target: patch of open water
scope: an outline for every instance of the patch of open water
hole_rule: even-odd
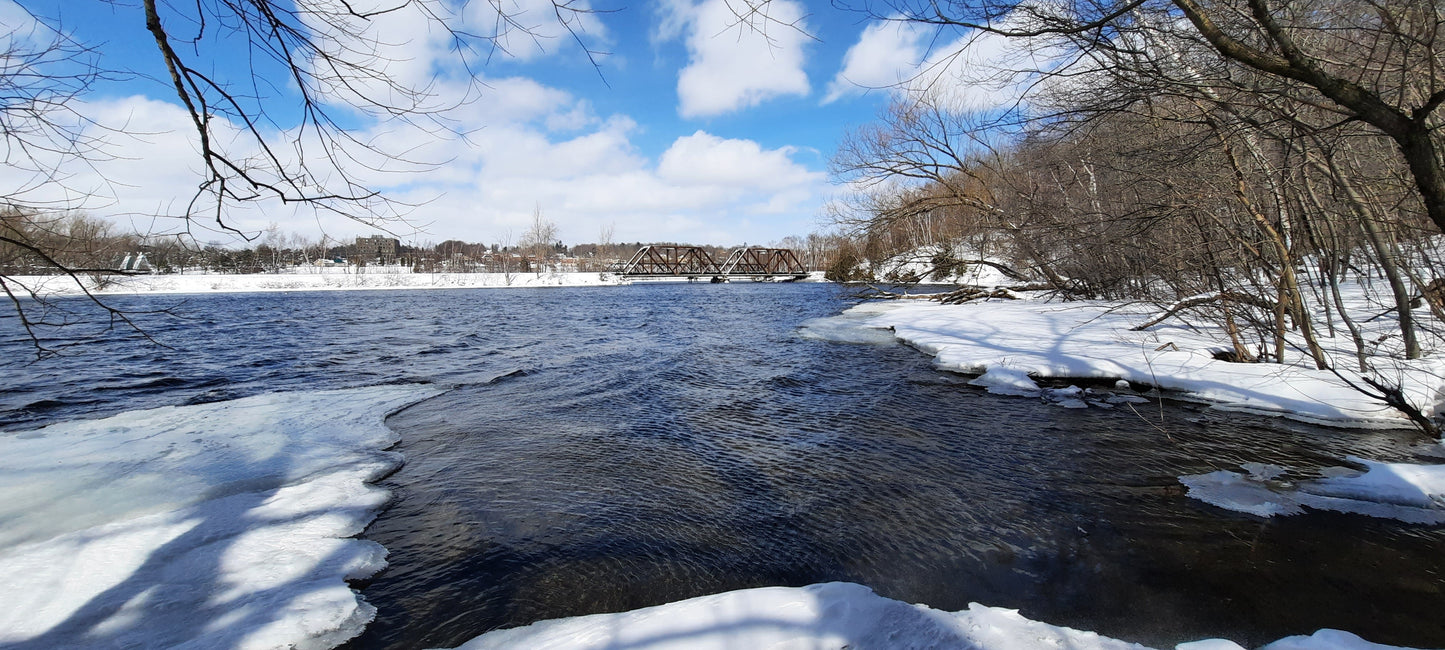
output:
[[[78,355],[24,365],[22,339],[8,337],[0,416],[5,429],[170,403],[224,399],[262,392],[420,380],[456,388],[391,417],[408,464],[385,481],[397,500],[364,534],[390,549],[390,566],[361,589],[380,614],[353,648],[451,646],[486,631],[551,618],[634,608],[736,588],[846,580],[866,584],[885,596],[954,611],[973,601],[1018,609],[1027,617],[1154,645],[1222,635],[1249,646],[1323,627],[1346,629],[1379,643],[1445,647],[1445,535],[1437,529],[1325,512],[1265,521],[1187,499],[1176,477],[1257,462],[1302,466],[1335,465],[1348,454],[1390,460],[1409,457],[1414,434],[1330,429],[1209,411],[1172,402],[1111,410],[1065,410],[1033,400],[989,395],[929,366],[929,359],[906,346],[833,343],[799,336],[799,323],[842,310],[835,286],[738,284],[539,290],[270,294],[193,297],[177,308],[188,320],[146,319],[169,350],[118,333]],[[180,298],[120,298],[125,305],[144,308]]]

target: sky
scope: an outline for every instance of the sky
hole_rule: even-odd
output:
[[[567,244],[594,242],[610,232],[612,242],[678,242],[722,245],[767,244],[829,228],[823,207],[848,189],[829,177],[828,162],[846,133],[872,121],[887,102],[922,71],[938,75],[939,62],[962,36],[878,21],[818,1],[771,0],[766,31],[739,24],[727,0],[661,0],[635,5],[607,0],[577,0],[572,6],[596,11],[569,16],[576,38],[559,24],[551,3],[534,0],[434,0],[431,4],[452,26],[490,34],[501,6],[516,23],[531,28],[531,37],[513,31],[488,46],[457,54],[436,24],[410,6],[357,25],[374,55],[368,64],[408,88],[426,89],[445,130],[426,120],[405,122],[350,108],[344,90],[327,94],[328,108],[349,131],[388,157],[363,151],[345,173],[403,205],[404,219],[384,226],[408,244],[452,240],[517,244],[539,210]],[[138,0],[0,0],[6,43],[44,42],[53,29],[93,49],[100,67],[118,72],[67,103],[100,147],[86,161],[60,160],[61,182],[38,184],[23,164],[0,169],[0,192],[105,216],[142,231],[172,232],[188,226],[200,241],[229,239],[214,230],[215,214],[207,210],[187,223],[152,216],[184,214],[201,178],[196,134],[167,77]],[[162,21],[191,65],[258,98],[272,144],[296,139],[297,97],[282,68],[251,56],[216,16],[202,27],[195,20],[197,2],[162,2]],[[248,234],[276,226],[282,232],[343,239],[377,231],[343,216],[265,201],[225,207],[221,219]],[[229,145],[244,155],[249,141],[235,138]],[[324,8],[337,0],[307,0],[307,6]],[[361,0],[381,7],[400,0]]]

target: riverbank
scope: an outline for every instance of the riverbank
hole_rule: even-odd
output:
[[[558,272],[530,273],[418,273],[386,267],[353,269],[327,269],[304,273],[228,274],[167,274],[92,276],[82,276],[80,284],[67,276],[19,276],[13,279],[42,296],[82,295],[86,291],[100,295],[186,294],[309,291],[469,289],[605,286],[616,286],[623,282],[617,275],[604,273]]]
[[[0,438],[0,458],[9,459],[0,483],[9,524],[0,538],[0,568],[23,595],[0,613],[0,641],[12,648],[147,646],[326,649],[360,633],[378,612],[346,584],[385,568],[387,551],[374,542],[354,539],[390,498],[375,482],[401,464],[400,454],[383,450],[398,439],[383,423],[385,415],[440,393],[435,387],[398,385],[343,390],[275,393],[237,400],[130,412],[99,420],[71,422]],[[466,650],[525,648],[572,650],[611,648],[890,648],[980,647],[1001,650],[1147,650],[1147,646],[1025,618],[1016,610],[974,604],[952,613],[879,596],[863,585],[836,582],[803,586],[735,590],[631,611],[556,619],[486,633],[459,646]],[[1310,636],[1291,636],[1264,647],[1273,650],[1389,650],[1347,632],[1321,629]],[[1178,645],[1178,650],[1243,650],[1230,640],[1212,639]]]
[[[853,307],[829,323],[810,323],[806,328],[824,339],[833,335],[818,328],[851,327],[885,332],[933,357],[939,369],[981,376],[974,382],[993,393],[1038,396],[1043,390],[1037,381],[1079,379],[1128,381],[1133,385],[1175,391],[1176,397],[1207,403],[1216,409],[1282,417],[1318,424],[1348,427],[1410,427],[1406,416],[1373,397],[1357,369],[1350,368],[1354,354],[1347,336],[1323,339],[1335,369],[1317,370],[1308,356],[1298,351],[1284,363],[1233,363],[1215,356],[1230,349],[1228,336],[1217,324],[1197,319],[1168,321],[1136,332],[1134,328],[1156,316],[1159,309],[1149,304],[1094,301],[1050,302],[1025,298],[947,305],[921,299],[866,303]],[[1411,362],[1392,354],[1385,342],[1371,359],[1382,379],[1399,385],[1407,398],[1424,413],[1435,414],[1445,401],[1445,361],[1433,353]],[[1378,319],[1367,333],[1369,339],[1387,339],[1392,320]]]
[[[1140,529],[1114,530],[1106,515],[1050,491],[1073,474],[1104,502],[1124,498],[1130,518],[1161,504],[1205,521],[1191,530],[1163,518],[1157,527],[1171,538],[1196,530],[1198,545],[1178,559],[1181,572],[1206,572],[1212,558],[1220,585],[1241,578],[1230,598],[1182,585],[1122,605],[1136,619],[1149,600],[1195,612],[1235,598],[1234,611],[1279,619],[1278,597],[1245,602],[1268,566],[1298,560],[1305,574],[1323,576],[1298,592],[1337,591],[1368,616],[1379,602],[1318,554],[1270,553],[1269,538],[1290,527],[1254,518],[1293,513],[1251,507],[1292,498],[1298,515],[1336,500],[1376,507],[1423,496],[1410,471],[1383,463],[1303,482],[1255,462],[1259,457],[1222,444],[1202,462],[1147,464],[1145,449],[1222,439],[1229,417],[1184,424],[1169,404],[1168,438],[1147,430],[1111,436],[1161,407],[1107,381],[1089,393],[1000,362],[983,370],[985,388],[1029,397],[996,399],[924,364],[896,339],[941,354],[947,345],[982,346],[970,329],[988,326],[1004,360],[1097,365],[1204,348],[1212,338],[1133,339],[1125,326],[1150,310],[1118,305],[1008,301],[949,308],[915,301],[862,306],[824,320],[859,340],[893,347],[868,349],[798,340],[799,320],[838,312],[829,287],[676,287],[659,287],[645,310],[629,290],[495,294],[496,301],[456,301],[434,294],[199,296],[166,350],[139,341],[98,354],[15,367],[40,388],[14,405],[43,412],[64,402],[109,399],[127,411],[88,421],[72,417],[0,436],[6,527],[0,537],[0,563],[25,599],[0,617],[0,643],[17,648],[122,644],[323,648],[381,624],[388,613],[420,618],[437,602],[443,619],[466,618],[465,597],[506,577],[475,570],[490,548],[513,566],[593,569],[610,562],[623,565],[619,582],[645,576],[652,548],[690,582],[711,572],[736,574],[743,563],[682,564],[675,558],[692,547],[707,559],[739,546],[751,531],[777,526],[758,553],[782,567],[803,567],[825,539],[858,539],[826,555],[848,560],[847,570],[785,583],[816,586],[728,591],[629,612],[553,620],[476,638],[473,647],[860,647],[1123,648],[1123,642],[1027,620],[1014,611],[959,602],[931,610],[831,580],[854,580],[891,593],[855,568],[884,557],[947,558],[920,571],[937,576],[978,544],[980,573],[942,580],[940,590],[972,593],[992,577],[1030,593],[1078,590],[1089,600],[1119,598],[1116,588],[1097,587],[1096,551],[1135,543]],[[371,482],[398,463],[401,450],[417,480],[450,492],[476,482],[498,491],[435,501],[414,492],[392,506],[383,520],[412,504],[426,513],[417,543],[435,552],[408,567],[405,545],[351,539],[381,508],[386,496]],[[458,442],[388,428],[385,414],[424,399],[417,416],[471,427],[480,450],[458,452],[456,465],[428,466],[426,449],[385,449],[396,440]],[[344,581],[373,574],[384,564],[384,545],[397,574],[422,573],[437,591],[415,590],[424,607],[397,607],[353,592]],[[605,576],[560,570],[536,578],[557,591],[512,590],[506,604],[582,594],[613,584]],[[1438,569],[1375,563],[1364,548],[1322,537],[1363,572],[1424,586]],[[1244,516],[1185,499],[1174,477],[1215,467],[1248,483],[1243,491],[1218,476],[1183,483],[1195,498],[1212,491]],[[888,527],[848,528],[859,521],[905,511],[921,515],[916,547]],[[598,455],[597,474],[582,477],[542,464],[569,448]],[[807,292],[828,296],[804,316],[786,308],[766,330],[752,308],[764,302],[790,306]],[[1348,634],[1326,631],[1274,647],[1378,648]],[[1249,640],[1249,646],[1331,626],[1390,641],[1335,617]],[[723,535],[693,535],[726,519],[698,506],[721,503],[741,519]],[[906,371],[882,386],[857,381],[884,372],[890,356],[906,359]],[[911,448],[945,469],[894,468]],[[1287,430],[1263,446],[1323,448]],[[1051,524],[1028,534],[1000,533],[1031,515]],[[560,438],[506,453],[511,441],[540,432]],[[1173,556],[1131,546],[1129,567]],[[487,462],[521,467],[514,481],[475,468]],[[1036,611],[1032,618],[1144,640]],[[953,410],[933,410],[970,401],[988,405],[972,420]],[[686,317],[707,313],[706,325],[672,338]],[[631,494],[674,499],[613,510]],[[520,501],[507,485],[534,499],[553,488],[563,501]],[[633,539],[606,528],[613,522],[639,522]],[[987,591],[971,598],[992,605],[1021,606]],[[477,584],[442,572],[453,557]],[[613,485],[632,463],[646,481]],[[1170,582],[1150,566],[1142,570],[1156,590]],[[170,407],[140,410],[135,400],[145,394]],[[388,312],[397,300],[410,303],[404,322]],[[1395,553],[1388,540],[1365,536],[1366,545]],[[344,319],[297,318],[330,310],[347,313]],[[780,584],[772,564],[756,584]],[[1239,554],[1208,555],[1233,539]],[[1315,461],[1282,451],[1272,462]],[[918,387],[878,405],[896,386]],[[1231,633],[1222,625],[1186,639]],[[1184,650],[1237,648],[1225,641]],[[1331,455],[1373,455],[1370,446]],[[651,375],[667,381],[634,392]],[[538,390],[572,381],[575,391]],[[841,518],[808,523],[827,510]],[[1129,573],[1112,585],[1141,584]],[[1018,481],[990,482],[1011,471]]]
[[[79,282],[67,276],[15,276],[10,279],[43,297],[84,295],[87,291],[95,295],[142,295],[316,291],[471,289],[617,286],[636,281],[611,273],[583,272],[503,273],[416,273],[394,267],[309,269],[301,272],[249,274],[168,274],[81,276]],[[821,272],[811,272],[805,282],[825,282]],[[665,279],[651,278],[648,282],[687,282],[687,278]]]
[[[1134,408],[1134,388],[1169,391],[1171,397],[1208,404],[1212,409],[1278,417],[1327,426],[1369,428],[1407,428],[1415,426],[1405,414],[1388,404],[1366,379],[1397,387],[1405,399],[1427,417],[1437,417],[1445,403],[1445,359],[1432,351],[1415,360],[1405,360],[1391,344],[1392,318],[1379,318],[1365,324],[1365,338],[1375,341],[1369,374],[1351,368],[1355,351],[1347,336],[1321,339],[1333,368],[1317,370],[1310,357],[1298,351],[1284,363],[1235,363],[1218,357],[1231,346],[1223,328],[1207,321],[1175,319],[1140,328],[1158,315],[1158,307],[1138,303],[1050,302],[1024,299],[946,305],[924,300],[901,300],[860,304],[837,316],[805,324],[806,336],[858,343],[883,343],[895,338],[932,356],[939,369],[978,376],[969,382],[992,393],[1040,399],[1063,408]],[[1190,496],[1226,509],[1262,517],[1303,514],[1307,508],[1354,513],[1431,525],[1445,524],[1445,465],[1384,462],[1377,458],[1338,458],[1339,466],[1301,472],[1289,467],[1250,463],[1205,474],[1179,477]],[[1115,390],[1066,385],[1069,380],[1118,380]],[[1422,455],[1445,458],[1445,444],[1422,437]],[[1167,431],[1165,413],[1146,411],[1140,414]]]

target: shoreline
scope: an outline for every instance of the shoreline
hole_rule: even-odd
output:
[[[1168,392],[1170,398],[1205,404],[1219,410],[1285,418],[1310,424],[1342,428],[1408,428],[1414,426],[1404,414],[1350,385],[1362,386],[1361,375],[1346,364],[1352,353],[1343,339],[1328,340],[1333,370],[1317,370],[1302,353],[1284,363],[1236,363],[1215,358],[1215,353],[1229,346],[1227,335],[1206,323],[1167,322],[1137,332],[1132,327],[1158,313],[1154,307],[1101,301],[1057,303],[1026,299],[947,305],[917,300],[862,303],[824,321],[804,324],[808,335],[828,340],[862,343],[896,340],[933,358],[935,368],[974,377],[970,383],[998,394],[1038,397],[1047,392],[1036,382],[1082,380],[1090,383],[1122,380]],[[1445,406],[1445,362],[1432,352],[1410,362],[1385,354],[1373,358],[1420,411],[1432,415]],[[1392,323],[1378,323],[1383,331]]]
[[[12,276],[12,280],[43,298],[91,295],[102,296],[143,295],[186,295],[232,293],[275,293],[313,291],[435,290],[458,289],[517,289],[624,286],[637,283],[683,283],[687,278],[667,279],[630,279],[608,272],[478,273],[423,273],[384,271],[372,273],[328,272],[302,273],[218,274],[156,274],[108,277],[98,284],[92,276],[80,276],[84,287],[68,276]],[[805,282],[825,282],[819,273],[813,273]]]
[[[10,457],[53,470],[55,484],[69,483],[77,472],[51,459],[68,460],[67,438],[87,440],[115,456],[99,479],[142,467],[167,479],[120,491],[104,480],[91,490],[125,500],[117,506],[95,509],[56,532],[43,512],[30,515],[37,544],[9,560],[36,574],[36,591],[57,585],[37,568],[66,566],[59,558],[89,530],[97,555],[111,544],[133,547],[135,573],[112,575],[83,589],[54,595],[74,617],[97,590],[126,613],[159,625],[171,622],[136,602],[109,595],[114,584],[131,588],[164,571],[152,557],[164,548],[184,548],[202,588],[211,589],[214,555],[202,541],[233,537],[247,562],[233,569],[235,583],[256,591],[269,584],[272,555],[250,550],[269,543],[301,556],[307,545],[334,547],[348,562],[279,581],[286,596],[325,584],[329,601],[279,612],[267,627],[234,626],[219,633],[243,637],[264,633],[281,643],[329,647],[364,628],[369,615],[355,589],[338,585],[346,578],[375,574],[385,553],[354,537],[383,500],[375,484],[396,466],[383,461],[399,435],[385,423],[385,414],[428,397],[445,386],[382,384],[348,389],[277,391],[237,399],[127,411],[94,421],[68,422],[12,434]],[[1124,308],[1116,303],[1053,303],[1028,299],[958,305],[913,301],[868,302],[804,325],[798,334],[844,342],[907,345],[933,357],[936,369],[978,375],[969,383],[995,393],[1032,397],[1063,408],[1107,408],[1107,380],[1132,371],[1138,383],[1167,389],[1168,382],[1188,381],[1217,390],[1244,390],[1252,367],[1265,388],[1326,379],[1303,365],[1231,364],[1207,355],[1218,343],[1211,331],[1170,324],[1132,333],[1127,326],[1149,318],[1149,307]],[[1015,611],[980,605],[953,612],[889,600],[858,584],[823,583],[804,587],[737,590],[613,614],[554,619],[477,636],[462,648],[511,647],[553,641],[563,648],[596,647],[585,640],[661,637],[677,634],[719,647],[792,643],[837,647],[859,640],[909,639],[1011,645],[1044,638],[1085,650],[1141,650],[1143,646],[1023,618]],[[1445,512],[1445,475],[1422,474],[1421,466],[1349,458],[1367,471],[1280,483],[1282,468],[1260,465],[1178,478],[1191,499],[1263,519],[1328,509],[1440,526]],[[1279,648],[1378,648],[1351,634],[1323,630],[1310,637],[1281,638]],[[302,513],[304,525],[340,511],[353,515],[340,526],[266,532]],[[1101,382],[1094,392],[1046,387],[1045,377],[1067,381],[1072,375]],[[254,491],[253,469],[287,484],[288,492]],[[62,624],[40,617],[14,628],[25,634],[48,634]],[[1243,650],[1231,641],[1208,639],[1182,645],[1184,650]],[[122,429],[134,432],[125,446],[108,443]],[[1252,399],[1290,398],[1258,388]],[[152,630],[135,628],[128,638],[151,639]],[[219,493],[232,500],[194,500],[194,495]],[[467,288],[378,286],[322,289]],[[343,456],[354,461],[332,473],[333,459]],[[235,458],[265,458],[264,464],[234,464]],[[72,460],[90,462],[99,452],[85,452]],[[995,631],[986,638],[976,635],[979,626]],[[132,544],[131,535],[144,536],[145,545]],[[17,621],[40,604],[14,614]],[[1411,520],[1422,513],[1442,519]],[[230,523],[255,520],[254,528]],[[262,594],[247,602],[269,603]],[[177,479],[195,475],[193,486]]]
[[[248,274],[163,274],[108,277],[103,284],[88,276],[81,276],[84,287],[68,276],[14,276],[14,280],[41,297],[83,296],[87,292],[99,296],[138,295],[185,295],[223,293],[279,293],[301,291],[435,290],[446,289],[501,289],[604,286],[621,286],[626,282],[610,273],[553,272],[537,273],[418,273],[405,272],[352,273],[320,273]]]

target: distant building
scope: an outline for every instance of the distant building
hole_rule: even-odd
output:
[[[120,263],[118,270],[132,272],[149,273],[154,270],[152,266],[146,258],[145,253],[137,253],[133,254],[126,254]]]
[[[365,237],[357,237],[355,241],[355,258],[369,262],[378,261],[384,264],[394,261],[400,254],[400,243],[398,239],[377,235]]]

